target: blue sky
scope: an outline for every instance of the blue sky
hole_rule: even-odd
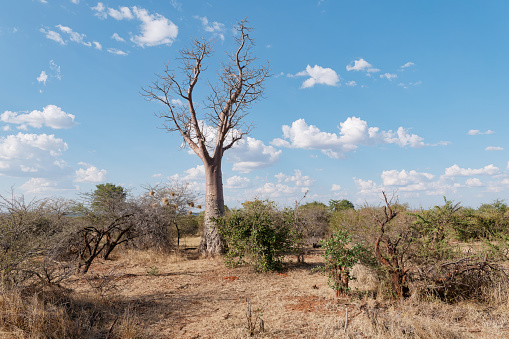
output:
[[[61,196],[72,198],[105,182],[120,184],[140,194],[142,185],[177,179],[204,193],[203,167],[197,156],[179,148],[182,139],[176,134],[166,133],[154,113],[164,110],[163,105],[143,100],[140,87],[149,85],[167,64],[176,69],[178,52],[194,38],[204,37],[214,41],[215,53],[207,62],[209,67],[197,91],[198,101],[207,95],[207,80],[214,82],[217,67],[234,45],[232,29],[236,21],[247,16],[256,42],[255,52],[261,64],[268,61],[274,75],[266,81],[265,98],[252,108],[247,118],[256,127],[245,141],[224,154],[223,174],[226,204],[232,207],[252,197],[269,198],[288,205],[310,190],[305,201],[347,199],[357,204],[378,203],[381,191],[398,192],[400,200],[418,208],[442,203],[442,195],[469,206],[509,197],[509,158],[507,153],[509,49],[509,4],[505,1],[228,1],[158,1],[23,0],[3,2],[0,17],[0,185],[3,195],[12,188],[28,196]]]

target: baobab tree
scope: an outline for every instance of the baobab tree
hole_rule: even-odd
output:
[[[204,255],[213,255],[223,252],[223,244],[213,219],[224,214],[224,202],[221,164],[224,152],[231,148],[252,129],[244,120],[249,110],[256,101],[262,97],[264,90],[264,82],[270,75],[269,65],[256,65],[257,58],[252,54],[253,40],[250,35],[253,29],[247,26],[248,20],[244,19],[235,25],[235,49],[221,66],[217,73],[217,84],[209,83],[210,90],[208,96],[204,97],[200,106],[194,97],[195,88],[203,73],[207,68],[204,64],[205,60],[212,55],[213,43],[204,39],[194,40],[189,47],[182,49],[177,59],[180,71],[179,75],[167,65],[163,74],[158,75],[156,80],[147,88],[143,88],[143,95],[149,100],[159,101],[165,105],[165,112],[156,114],[164,120],[163,127],[168,131],[179,132],[184,141],[182,145],[190,147],[203,163],[206,177],[206,195],[204,229],[200,249]]]

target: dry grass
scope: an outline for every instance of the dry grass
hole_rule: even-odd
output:
[[[99,261],[93,264],[87,279],[76,277],[65,286],[73,289],[72,298],[74,305],[59,310],[49,309],[56,302],[41,302],[42,298],[34,297],[33,301],[22,301],[21,295],[2,294],[0,327],[5,331],[5,337],[52,337],[47,331],[38,327],[54,328],[55,337],[87,337],[144,338],[248,338],[247,305],[251,305],[252,332],[255,338],[496,338],[509,337],[509,305],[507,300],[489,306],[470,303],[450,305],[439,302],[424,302],[412,299],[400,303],[374,299],[367,294],[358,293],[354,296],[335,299],[323,276],[312,269],[322,263],[318,251],[306,255],[306,264],[291,264],[285,273],[254,273],[250,267],[227,268],[219,258],[189,260],[184,250],[180,256],[146,251],[116,254],[111,261]],[[360,290],[371,290],[373,295],[378,287],[377,279],[364,267],[356,267],[354,271],[358,278],[352,285]],[[89,282],[94,279],[114,286],[102,295]],[[259,330],[262,319],[264,331]],[[101,311],[102,319],[96,315]],[[494,290],[494,299],[498,292]]]

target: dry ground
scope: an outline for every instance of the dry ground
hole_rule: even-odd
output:
[[[247,305],[251,304],[251,319],[254,324],[253,337],[262,338],[461,338],[509,338],[509,304],[491,307],[469,303],[450,305],[439,302],[419,302],[413,299],[400,303],[374,299],[367,294],[354,297],[335,299],[331,290],[327,285],[326,278],[312,269],[321,263],[320,253],[312,252],[306,256],[306,264],[291,264],[285,273],[255,273],[250,267],[226,268],[220,258],[193,258],[192,254],[173,255],[169,256],[148,252],[132,252],[122,255],[116,254],[112,261],[98,261],[92,267],[87,279],[77,278],[69,282],[69,286],[77,293],[90,293],[91,286],[96,286],[103,298],[115,302],[129,303],[132,307],[133,323],[136,328],[134,337],[157,338],[246,338],[251,336],[248,330]],[[361,270],[356,285],[359,289],[376,289],[377,283],[369,273]],[[195,246],[194,240],[188,241],[187,246]],[[348,311],[348,327],[344,330]],[[263,331],[260,330],[260,318],[263,322]]]

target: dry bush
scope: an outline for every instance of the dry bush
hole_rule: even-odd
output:
[[[493,302],[499,300],[507,301],[507,295],[509,288],[509,277],[504,268],[488,260],[487,255],[483,258],[478,256],[469,256],[453,261],[440,263],[435,265],[419,267],[417,271],[413,273],[413,287],[417,294],[422,296],[436,298],[448,302],[456,302],[462,300],[474,300],[481,303]]]
[[[307,245],[313,245],[318,244],[321,240],[325,238],[328,233],[330,233],[329,226],[330,213],[327,206],[325,204],[317,202],[312,202],[298,207],[295,212],[298,217],[301,221],[304,239],[307,240]]]

